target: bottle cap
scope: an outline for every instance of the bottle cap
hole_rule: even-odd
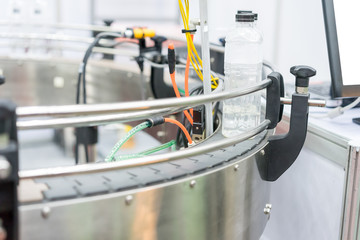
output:
[[[252,13],[252,11],[239,10],[238,12],[237,10],[236,19],[235,17],[236,22],[253,22],[258,19],[258,14],[256,13]]]

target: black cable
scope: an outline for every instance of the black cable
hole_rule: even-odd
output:
[[[184,145],[181,145],[182,139],[183,139],[183,135],[181,134],[182,132],[180,128],[178,128],[176,138],[176,143],[178,148],[180,148]],[[182,124],[184,124],[184,114],[181,114],[182,119],[181,120]]]
[[[78,149],[79,143],[78,142],[78,138],[76,135],[75,153],[75,164],[77,165],[79,161],[78,154]]]
[[[214,109],[213,122],[213,129],[217,128],[216,127],[216,121],[217,115],[219,111],[219,109],[220,101],[218,101],[215,105]]]
[[[180,148],[183,146],[187,148],[188,146],[188,142],[186,137],[184,133],[179,129],[178,129],[176,137],[177,146]],[[182,113],[182,119],[181,121],[182,123],[188,131],[190,134],[192,131],[192,126],[187,120]],[[202,93],[203,91],[203,86],[201,85],[191,90],[189,94],[190,96],[193,95],[198,95]]]
[[[216,117],[219,110],[220,101],[219,103],[218,101],[215,105],[214,110],[213,123],[215,123]]]
[[[81,74],[79,71],[77,84],[76,99],[76,104],[79,104],[80,100],[80,90],[81,78]]]
[[[84,144],[85,155],[86,163],[89,163],[89,157],[88,148],[88,144]]]
[[[86,68],[88,60],[90,57],[93,49],[99,42],[102,38],[109,37],[121,37],[121,35],[120,34],[112,33],[108,33],[104,32],[106,33],[101,33],[97,35],[86,51],[81,65],[79,70],[78,77],[76,95],[76,104],[80,104],[80,93],[81,83],[82,81],[83,99],[83,103],[85,104],[87,103],[86,84]],[[78,151],[79,143],[77,134],[76,134],[75,155],[75,161],[77,165],[79,159],[78,158]],[[87,144],[84,144],[86,162],[89,162],[89,155],[88,151]],[[117,45],[116,43],[115,46]]]

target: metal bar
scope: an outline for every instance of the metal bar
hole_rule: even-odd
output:
[[[82,117],[62,118],[49,119],[31,120],[17,121],[17,130],[27,130],[36,129],[53,128],[78,127],[89,126],[95,126],[105,124],[113,123],[126,122],[144,119],[148,117],[153,117],[156,115],[168,114],[172,112],[177,112],[180,110],[174,109],[167,108],[163,109],[159,109],[144,111],[139,111],[135,112],[118,114],[104,115]]]
[[[321,107],[325,107],[326,105],[326,101],[324,100],[314,100],[310,99],[308,102],[308,106]],[[291,105],[292,103],[292,99],[285,98],[281,97],[280,100],[281,104]]]
[[[67,176],[72,175],[94,173],[115,170],[152,164],[170,161],[198,155],[230,146],[245,140],[265,130],[270,123],[270,120],[265,120],[258,126],[239,136],[231,138],[225,138],[221,140],[173,152],[163,154],[147,156],[146,157],[133,159],[116,162],[88,164],[72,166],[42,169],[20,171],[19,174],[20,179],[24,179],[41,178],[50,177]]]
[[[3,32],[1,33],[0,34],[0,38],[19,39],[33,39],[59,41],[65,41],[78,42],[87,43],[89,44],[93,42],[94,38],[88,37],[76,37],[67,35],[51,34],[42,34],[32,33],[28,34],[24,33],[13,33]]]
[[[134,52],[134,51],[138,49],[129,50],[124,48],[112,48],[98,47],[94,47],[93,50],[94,53],[99,53],[115,55],[119,55],[131,57],[135,57]],[[58,46],[48,45],[46,50],[57,50],[70,51],[74,51],[85,52],[87,49],[87,47],[78,47],[62,46]],[[21,44],[18,43],[14,44],[4,43],[0,43],[0,48],[9,48],[9,46],[13,46],[21,48],[24,48],[29,47],[33,49],[36,48],[44,49],[44,45],[39,46],[41,45]],[[167,67],[168,67],[168,65],[162,64],[157,64],[161,66],[163,65]],[[180,65],[176,65],[177,67]],[[182,67],[182,65],[179,66]]]
[[[92,115],[116,113],[165,108],[189,108],[209,102],[219,101],[252,93],[267,87],[271,82],[271,80],[267,79],[255,85],[242,89],[238,89],[231,91],[227,91],[205,95],[193,96],[185,98],[169,98],[157,100],[145,101],[136,101],[117,103],[97,104],[75,105],[52,106],[17,107],[17,118],[41,116],[69,116]]]
[[[5,27],[12,26],[19,26],[23,25],[30,26],[35,26],[45,28],[43,27],[52,28],[66,29],[75,30],[94,31],[105,32],[123,32],[124,29],[116,28],[112,27],[95,25],[77,24],[71,24],[57,23],[51,24],[45,23],[33,23],[17,21],[0,21],[0,26],[7,26]]]
[[[211,85],[210,62],[210,48],[208,28],[208,11],[207,0],[200,0],[199,5],[200,3],[200,15],[201,37],[201,49],[203,65],[203,87],[205,95],[211,94]],[[213,132],[213,128],[212,107],[212,103],[210,102],[205,104],[205,127],[206,137],[209,137]]]

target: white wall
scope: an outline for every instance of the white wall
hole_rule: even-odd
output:
[[[284,74],[292,65],[303,64],[309,65],[317,69],[317,76],[312,80],[330,81],[330,73],[328,61],[326,42],[324,23],[323,18],[321,0],[304,0],[300,1],[292,0],[278,0],[281,2],[279,11],[280,15],[279,30],[277,38],[279,42],[277,52],[274,56],[274,60]],[[285,76],[289,77],[291,76],[288,72]]]
[[[209,14],[210,36],[212,41],[216,42],[219,37],[224,36],[226,31],[233,25],[236,10],[252,10],[259,14],[258,28],[262,30],[264,37],[264,58],[276,65],[287,81],[293,81],[293,76],[288,72],[291,66],[300,64],[312,66],[318,71],[317,76],[313,78],[313,81],[330,81],[330,76],[327,53],[325,33],[322,11],[321,0],[265,0],[227,0],[223,1],[213,0],[209,0]],[[198,5],[198,0],[190,2],[195,6]],[[199,9],[194,9],[195,13]]]

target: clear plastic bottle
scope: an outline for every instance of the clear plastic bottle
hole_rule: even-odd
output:
[[[226,36],[225,53],[225,90],[233,90],[239,88],[245,88],[261,81],[263,56],[262,51],[262,35],[259,30],[255,27],[255,19],[257,19],[257,14],[239,11],[236,15],[236,27]],[[232,137],[241,134],[250,128],[255,127],[260,124],[261,104],[261,92],[251,94],[223,101],[223,110],[222,133],[225,137]]]

